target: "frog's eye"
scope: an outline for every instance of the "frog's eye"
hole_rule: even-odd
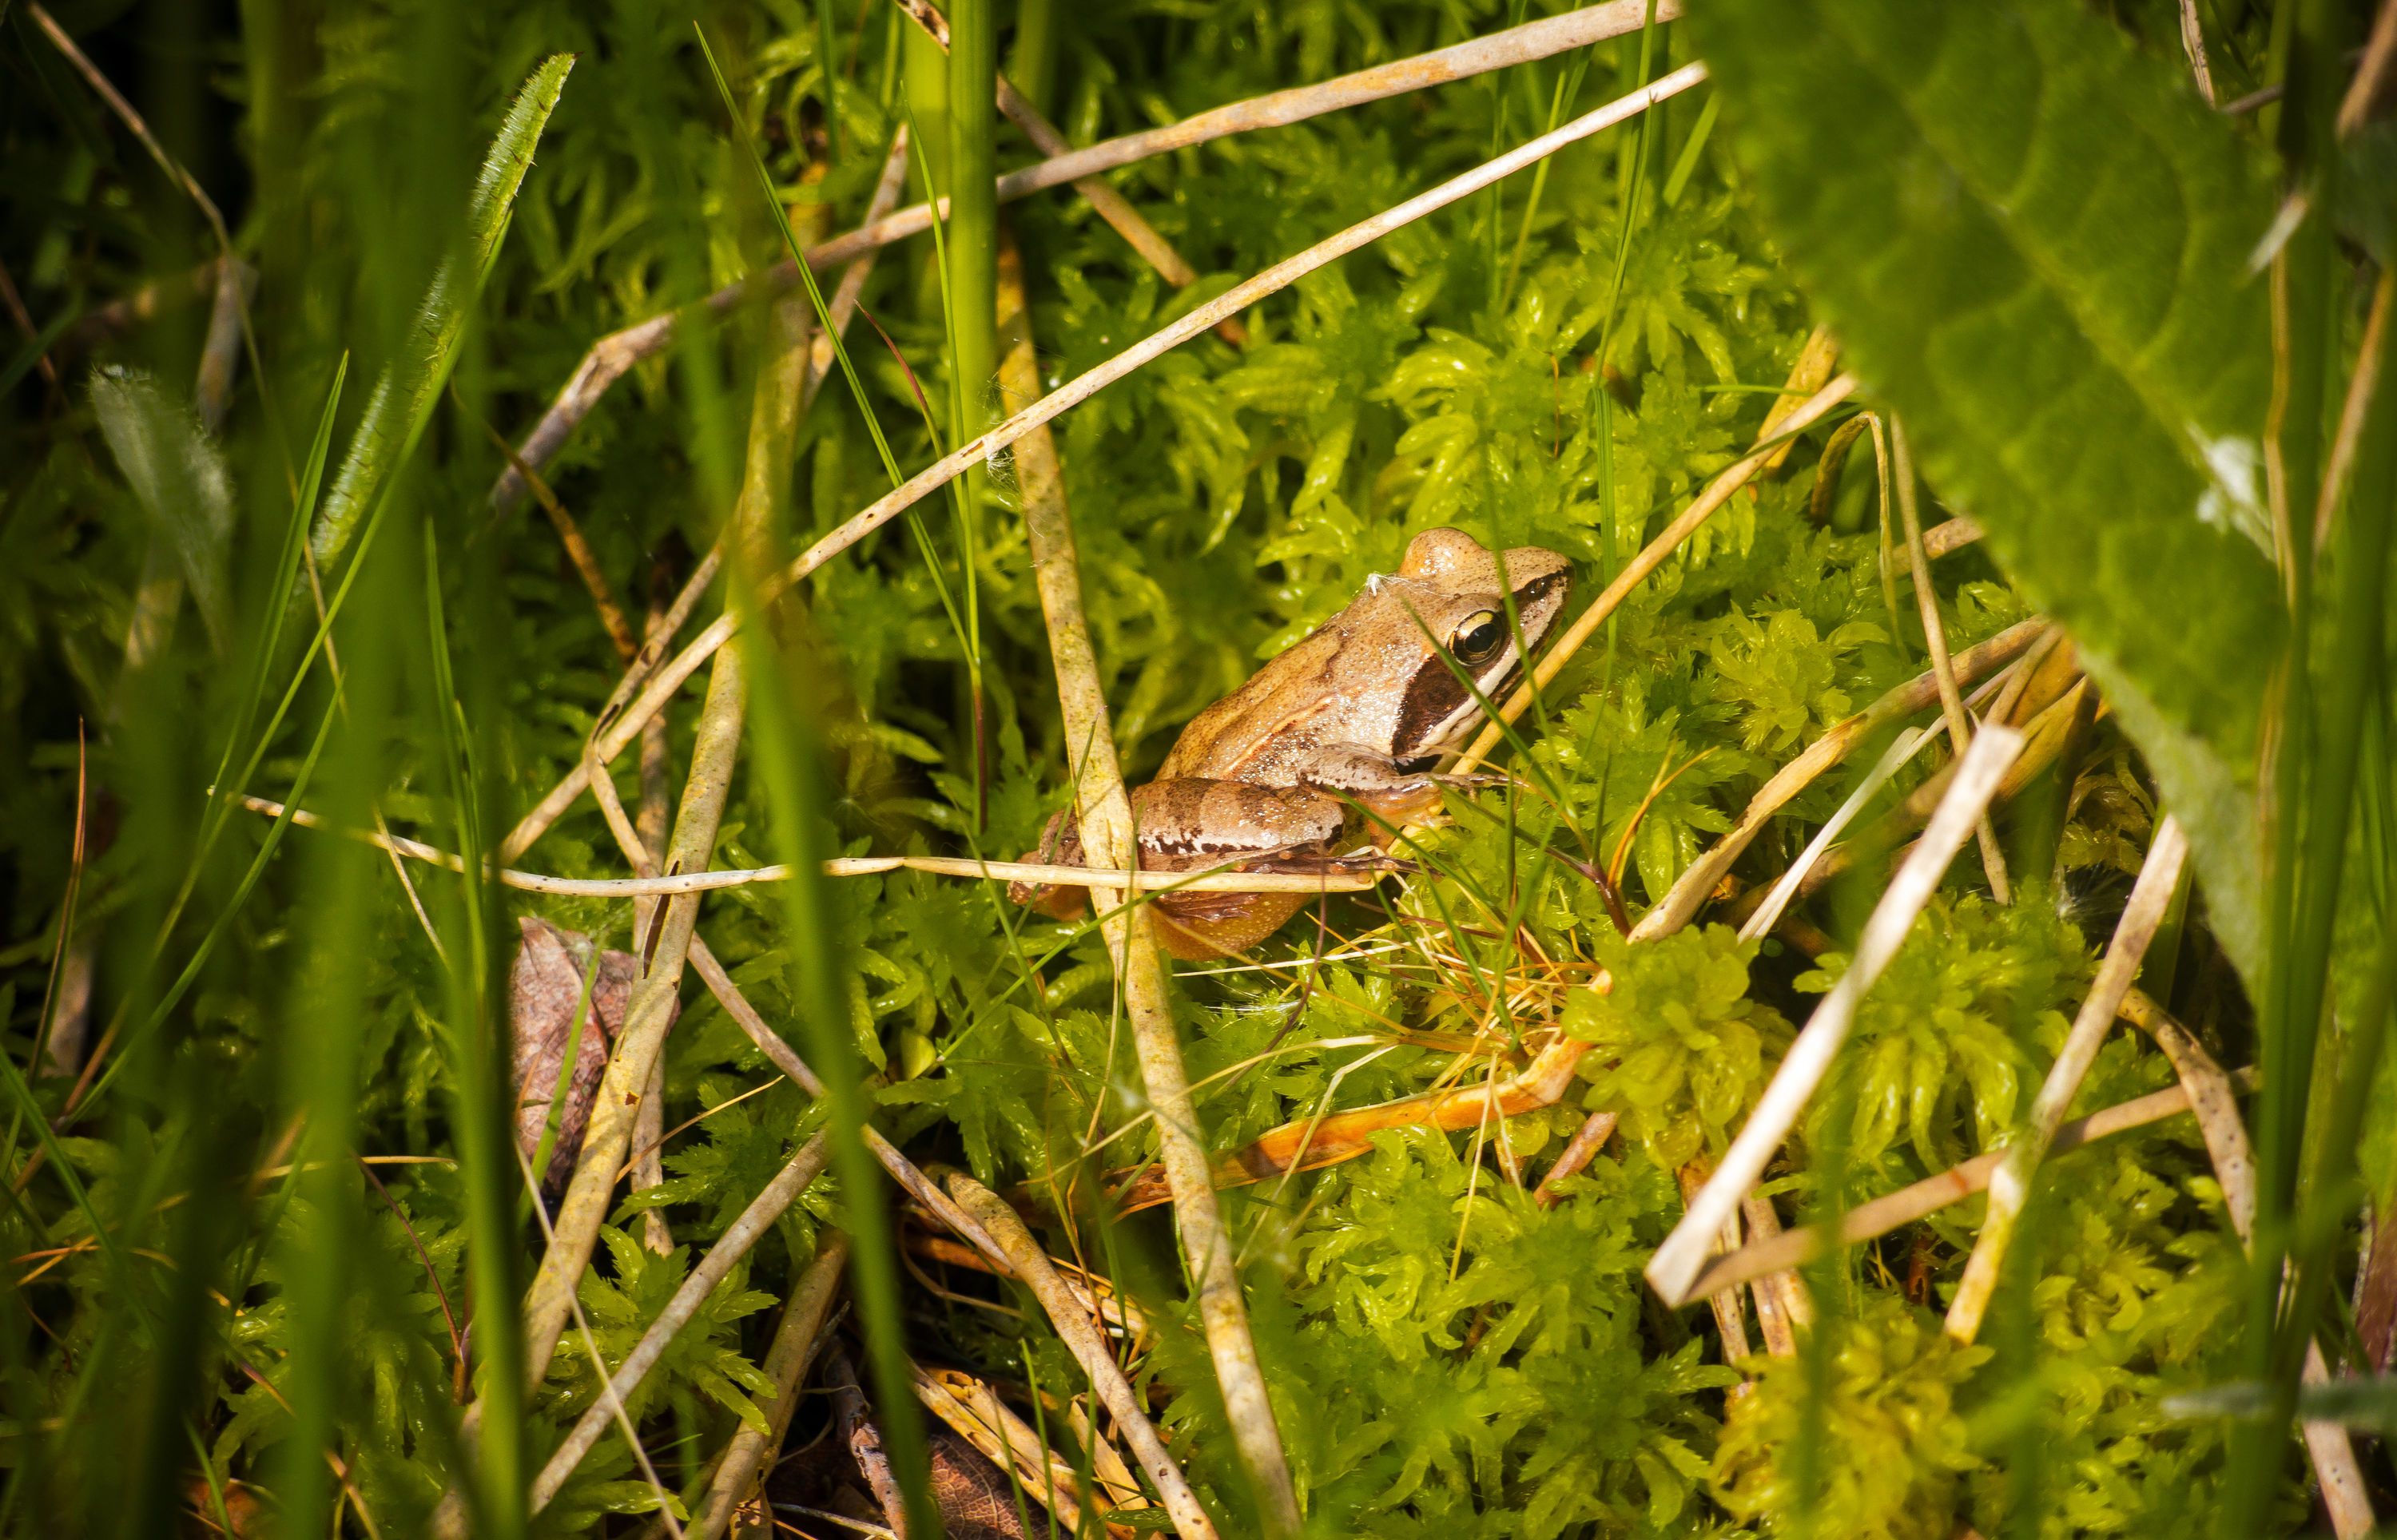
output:
[[[1497,654],[1506,640],[1506,632],[1501,617],[1495,612],[1484,611],[1466,617],[1455,634],[1451,646],[1452,654],[1459,662],[1468,666],[1477,666],[1487,661]]]

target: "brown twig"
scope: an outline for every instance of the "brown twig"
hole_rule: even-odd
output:
[[[846,1350],[836,1343],[826,1355],[827,1383],[833,1397],[834,1410],[840,1434],[884,1516],[889,1533],[904,1540],[909,1535],[904,1495],[885,1452],[882,1440]]]
[[[1534,1189],[1533,1200],[1544,1207],[1554,1207],[1563,1196],[1556,1189],[1558,1185],[1583,1170],[1612,1136],[1620,1115],[1613,1111],[1600,1111],[1589,1116]]]
[[[764,1409],[769,1428],[763,1435],[744,1426],[736,1430],[716,1464],[687,1533],[694,1540],[719,1540],[781,1443],[799,1401],[805,1369],[824,1345],[824,1331],[849,1252],[849,1239],[839,1231],[827,1229],[817,1255],[793,1285],[761,1370],[774,1387]]]
[[[995,1239],[1014,1268],[1015,1275],[1038,1299],[1062,1339],[1084,1369],[1124,1439],[1158,1494],[1183,1540],[1212,1540],[1217,1532],[1166,1447],[1114,1357],[1051,1266],[1046,1253],[1012,1208],[970,1176],[958,1173],[949,1178],[950,1196]]]

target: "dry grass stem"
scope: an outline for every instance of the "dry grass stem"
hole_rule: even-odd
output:
[[[26,12],[58,49],[129,128],[163,172],[190,196],[210,224],[224,263],[235,262],[234,246],[218,206],[196,180],[160,144],[142,117],[84,53],[37,0],[27,0]],[[220,294],[223,276],[219,275]]]
[[[884,1515],[888,1533],[904,1540],[908,1536],[904,1496],[884,1448],[883,1440],[846,1350],[836,1344],[827,1356],[827,1382],[832,1394],[838,1430]]]
[[[2256,1176],[2253,1149],[2235,1101],[2235,1084],[2190,1032],[2135,985],[2123,992],[2120,1015],[2150,1035],[2170,1060],[2199,1124],[2232,1226],[2243,1244],[2252,1250]],[[2335,1534],[2341,1540],[2356,1540],[2376,1531],[2377,1520],[2348,1429],[2339,1423],[2303,1418],[2300,1429]],[[2309,1342],[2300,1378],[2307,1385],[2325,1384],[2331,1376],[2318,1342]]]
[[[702,898],[698,893],[670,896],[654,943],[643,938],[644,974],[636,985],[591,1112],[582,1150],[556,1220],[556,1234],[530,1285],[527,1306],[527,1374],[538,1387],[612,1199],[617,1170],[623,1162],[674,1012]],[[745,715],[745,670],[737,648],[716,654],[668,855],[668,871],[702,871],[709,868],[740,750]],[[763,538],[796,419],[806,338],[793,312],[777,314],[769,361],[757,373],[743,488],[721,543],[738,551]],[[626,826],[616,829],[620,840],[631,839]]]
[[[821,1079],[758,1013],[694,929],[689,939],[688,961],[720,1004],[770,1062],[811,1096],[821,1099],[825,1092]],[[891,1175],[960,1236],[988,1256],[1002,1273],[1007,1266],[992,1241],[911,1162],[868,1123],[862,1129],[865,1144]],[[591,781],[609,825],[623,855],[636,870],[648,874],[655,870],[655,856],[625,817],[604,772]]]
[[[1985,533],[1984,528],[1969,517],[1958,515],[1924,529],[1924,538],[1927,554],[1934,561],[1980,540]],[[1911,553],[1902,549],[1893,551],[1893,570],[1899,575],[1912,571]]]
[[[1948,1335],[1967,1344],[1975,1339],[2036,1171],[2119,1011],[2124,994],[2134,981],[2148,946],[2169,906],[2187,852],[2187,840],[2176,820],[2168,815],[2158,827],[2132,893],[2089,991],[2028,1116],[2027,1126],[2010,1143],[1990,1185],[1987,1215],[1946,1318]]]
[[[2328,549],[2332,527],[2345,497],[2384,365],[2392,295],[2397,295],[2397,271],[2384,269],[2377,284],[2356,359],[2341,405],[2337,428],[2325,466],[2314,515],[2314,549],[2318,553]]]
[[[1812,1324],[1814,1310],[1803,1284],[1792,1269],[1781,1269],[1748,1281],[1768,1352],[1776,1357],[1794,1357],[1798,1349],[1797,1328]],[[1783,1233],[1779,1218],[1771,1198],[1753,1193],[1742,1201],[1741,1211],[1750,1236],[1759,1241],[1769,1240]]]
[[[1790,868],[1773,885],[1762,901],[1738,928],[1741,940],[1753,940],[1769,933],[1780,921],[1787,905],[1799,896],[1801,884],[1849,824],[1910,759],[1936,735],[1933,732],[1910,728],[1901,731],[1844,803],[1817,831]]]
[[[1852,1208],[1841,1215],[1835,1235],[1826,1225],[1805,1226],[1757,1240],[1734,1255],[1714,1257],[1701,1271],[1691,1287],[1697,1291],[1713,1291],[1800,1267],[1836,1246],[1855,1245],[1888,1233],[1987,1188],[2005,1152],[1998,1150],[1975,1157],[1918,1183]],[[2060,1126],[2049,1149],[2057,1156],[2109,1135],[2189,1111],[2189,1094],[2177,1085],[2142,1096]],[[2252,1087],[2255,1075],[2247,1070],[2233,1080]]]
[[[1163,1171],[1176,1204],[1176,1225],[1234,1437],[1269,1533],[1294,1534],[1299,1524],[1294,1488],[1250,1332],[1230,1239],[1223,1225],[1169,1000],[1166,972],[1145,907],[1120,904],[1122,891],[1091,886],[1092,906],[1103,912],[1102,935],[1119,983],[1147,1095],[1157,1116]],[[1083,848],[1095,863],[1128,871],[1138,865],[1135,831],[1082,604],[1078,556],[1054,445],[1042,418],[1020,435],[1016,459],[1026,530],[1058,683],[1064,741],[1085,746],[1075,783]],[[1001,389],[1012,399],[1038,402],[1040,387],[1019,258],[1011,241],[1000,252]],[[1197,1533],[1172,1500],[1167,1502],[1186,1536]],[[1187,1516],[1205,1522],[1193,1499]]]
[[[1728,1367],[1735,1367],[1750,1351],[1739,1290],[1735,1285],[1713,1291],[1707,1297],[1720,1335],[1721,1362]],[[1682,1166],[1675,1173],[1686,1204],[1694,1201],[1706,1178],[1696,1165]],[[1720,1242],[1727,1252],[1737,1252],[1741,1242],[1740,1215],[1735,1208],[1721,1226]],[[1748,1388],[1745,1383],[1730,1389],[1734,1398],[1745,1393]]]
[[[1542,59],[1640,29],[1646,20],[1646,0],[1611,1],[1324,82],[1220,108],[1164,127],[1118,138],[1002,176],[995,184],[1001,203],[1228,135],[1293,124],[1328,113]],[[799,281],[788,259],[767,271],[740,280],[691,305],[623,328],[596,341],[523,445],[522,457],[536,468],[555,454],[609,388],[636,364],[670,348],[683,318],[721,317],[753,300],[782,293]],[[920,204],[894,213],[879,209],[854,231],[808,250],[808,265],[818,271],[865,258],[885,246],[931,229],[933,206]],[[510,509],[525,491],[510,471],[493,491],[494,506]],[[1680,0],[1656,0],[1655,20],[1660,25],[1681,15]]]
[[[1957,776],[1925,834],[1899,870],[1868,920],[1850,967],[1801,1029],[1750,1117],[1681,1221],[1654,1253],[1643,1272],[1651,1285],[1668,1305],[1679,1307],[1695,1296],[1692,1288],[1724,1222],[1749,1192],[1813,1096],[1844,1041],[1865,993],[1895,953],[2021,747],[2021,736],[2003,726],[1987,726],[1960,759]]]
[[[2196,0],[2178,0],[2178,18],[2180,38],[2201,97],[2209,108],[2217,106],[2216,90],[2213,80],[2201,20]]]
[[[1589,1116],[1534,1189],[1533,1200],[1545,1207],[1552,1207],[1561,1201],[1561,1194],[1556,1190],[1559,1184],[1580,1172],[1613,1135],[1620,1115],[1613,1111],[1600,1111]]]
[[[925,1370],[910,1362],[910,1376],[917,1401],[1002,1472],[1011,1472],[1024,1493],[1053,1515],[1062,1532],[1084,1533],[1078,1471],[1041,1442],[1037,1431],[1007,1406],[991,1386],[957,1370]]]
[[[1644,941],[1676,931],[1690,921],[1773,816],[1814,779],[1874,733],[1931,705],[1937,697],[1937,680],[1928,672],[1887,693],[1865,710],[1828,728],[1754,794],[1737,824],[1679,878],[1669,891],[1631,931],[1632,940]],[[2047,631],[2048,622],[2035,617],[2021,622],[1952,658],[1959,683],[1975,682],[2020,657]]]
[[[1374,1134],[1395,1128],[1433,1128],[1451,1133],[1485,1127],[1493,1118],[1511,1117],[1557,1104],[1568,1087],[1591,1044],[1560,1035],[1516,1075],[1491,1077],[1471,1085],[1435,1090],[1377,1105],[1294,1121],[1271,1131],[1215,1163],[1212,1181],[1216,1188],[1239,1187],[1342,1162],[1372,1152]],[[1179,1199],[1154,1170],[1143,1173],[1114,1194],[1119,1211],[1127,1213]],[[1592,1142],[1591,1152],[1605,1140],[1602,1133]]]
[[[611,333],[594,343],[494,485],[489,500],[497,514],[512,511],[529,490],[521,471],[545,465],[615,382],[638,364],[671,348],[684,318],[702,314],[721,317],[756,296],[754,280],[745,280],[717,291],[696,304],[659,315]],[[907,134],[904,125],[895,133],[862,228],[873,228],[889,215],[904,187],[907,158]],[[845,330],[879,253],[878,242],[850,254],[831,312],[836,330]],[[834,360],[830,334],[818,337],[801,397],[802,410],[812,401]],[[797,284],[795,271],[774,291],[779,293]]]
[[[1157,1491],[1169,1516],[1184,1540],[1212,1540],[1217,1532],[1167,1449],[1107,1345],[1068,1291],[1041,1247],[1011,1206],[968,1175],[957,1174],[948,1179],[952,1197],[997,1240],[1014,1268],[1015,1275],[1039,1300],[1063,1341],[1084,1368],[1126,1443]]]
[[[1904,423],[1893,420],[1891,427],[1895,480],[1912,584],[1950,741],[1959,753],[1973,735],[1972,720],[1963,704],[1938,608],[1920,516],[1919,491]],[[1975,830],[1993,898],[2002,905],[2012,904],[2011,883],[1993,825],[1985,811]]]
[[[771,581],[760,584],[757,601],[765,604],[829,560],[975,464],[988,462],[1066,410],[1192,338],[1311,272],[1417,219],[1482,190],[1541,158],[1645,111],[1647,107],[1694,86],[1706,78],[1704,64],[1692,63],[1622,99],[1309,248],[1193,311],[962,445],[827,534]],[[636,699],[608,725],[598,750],[602,762],[613,760],[649,717],[735,633],[738,622],[730,614],[721,617],[672,660],[650,674]],[[573,804],[587,785],[587,771],[580,763],[521,820],[500,847],[500,859],[513,860]]]
[[[770,1430],[762,1435],[744,1426],[735,1432],[716,1463],[686,1533],[695,1540],[719,1540],[780,1447],[799,1401],[805,1369],[820,1348],[850,1248],[846,1235],[826,1228],[818,1254],[793,1286],[761,1369],[775,1388],[764,1407]]]
[[[2397,78],[2397,7],[2386,0],[2377,7],[2361,60],[2337,113],[2335,132],[2344,139],[2355,136],[2369,123],[2376,111],[2383,107],[2393,78]]]
[[[1716,476],[1692,504],[1630,562],[1533,668],[1530,677],[1501,708],[1498,719],[1480,732],[1454,769],[1462,774],[1485,762],[1503,737],[1502,724],[1512,724],[1527,710],[1537,692],[1554,679],[1586,642],[1644,580],[1738,490],[1771,462],[1775,446],[1755,450]],[[1854,375],[1841,375],[1783,418],[1775,432],[1794,437],[1854,393],[1858,384]]]
[[[1756,436],[1758,444],[1778,440],[1778,445],[1760,472],[1768,476],[1778,472],[1796,448],[1796,439],[1782,437],[1785,421],[1832,378],[1840,350],[1839,343],[1828,326],[1818,325],[1810,334],[1785,384],[1784,392],[1774,398]]]
[[[534,1480],[529,1498],[532,1512],[544,1508],[607,1428],[612,1406],[630,1398],[676,1337],[694,1318],[721,1282],[821,1173],[828,1156],[828,1137],[821,1132],[805,1142],[702,1258],[609,1378],[608,1389],[583,1416]],[[595,1371],[606,1374],[605,1361],[595,1358]]]
[[[1185,287],[1196,280],[1197,272],[1109,182],[1095,175],[1074,179],[1070,185],[1172,287]],[[996,104],[999,112],[1021,129],[1042,156],[1052,159],[1073,153],[1073,145],[1002,73],[998,79]],[[950,46],[948,20],[929,0],[894,0],[900,9],[946,54]],[[1218,334],[1233,346],[1245,346],[1246,328],[1234,319],[1218,326]]]
[[[833,858],[822,863],[826,876],[863,876],[906,869],[939,875],[1009,881],[1088,883],[1093,878],[1144,891],[1341,893],[1369,891],[1380,879],[1373,875],[1243,873],[1225,868],[1185,873],[1072,867],[1036,863],[983,861],[972,857],[894,856]],[[492,872],[494,882],[516,889],[563,896],[633,898],[691,895],[789,879],[790,868],[778,864],[756,869],[727,869],[621,879],[567,879],[504,868]],[[365,830],[343,830],[306,809],[291,810],[291,820],[300,826],[340,833],[408,858],[461,870],[462,857],[415,840]],[[286,804],[247,794],[240,800],[246,808],[267,816],[281,816]],[[596,790],[605,776],[587,777],[584,788]],[[602,794],[603,810],[610,801],[621,813],[622,802]]]

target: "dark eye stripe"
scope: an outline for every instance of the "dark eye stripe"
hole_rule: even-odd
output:
[[[1427,735],[1470,699],[1469,691],[1448,669],[1434,659],[1432,666],[1424,667],[1410,684],[1401,704],[1395,729],[1395,744],[1400,750],[1424,742]]]

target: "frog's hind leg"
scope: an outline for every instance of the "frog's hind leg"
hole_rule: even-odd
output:
[[[1276,932],[1314,896],[1304,893],[1198,893],[1167,895],[1151,901],[1158,942],[1176,959],[1186,962],[1210,961],[1247,952]]]

